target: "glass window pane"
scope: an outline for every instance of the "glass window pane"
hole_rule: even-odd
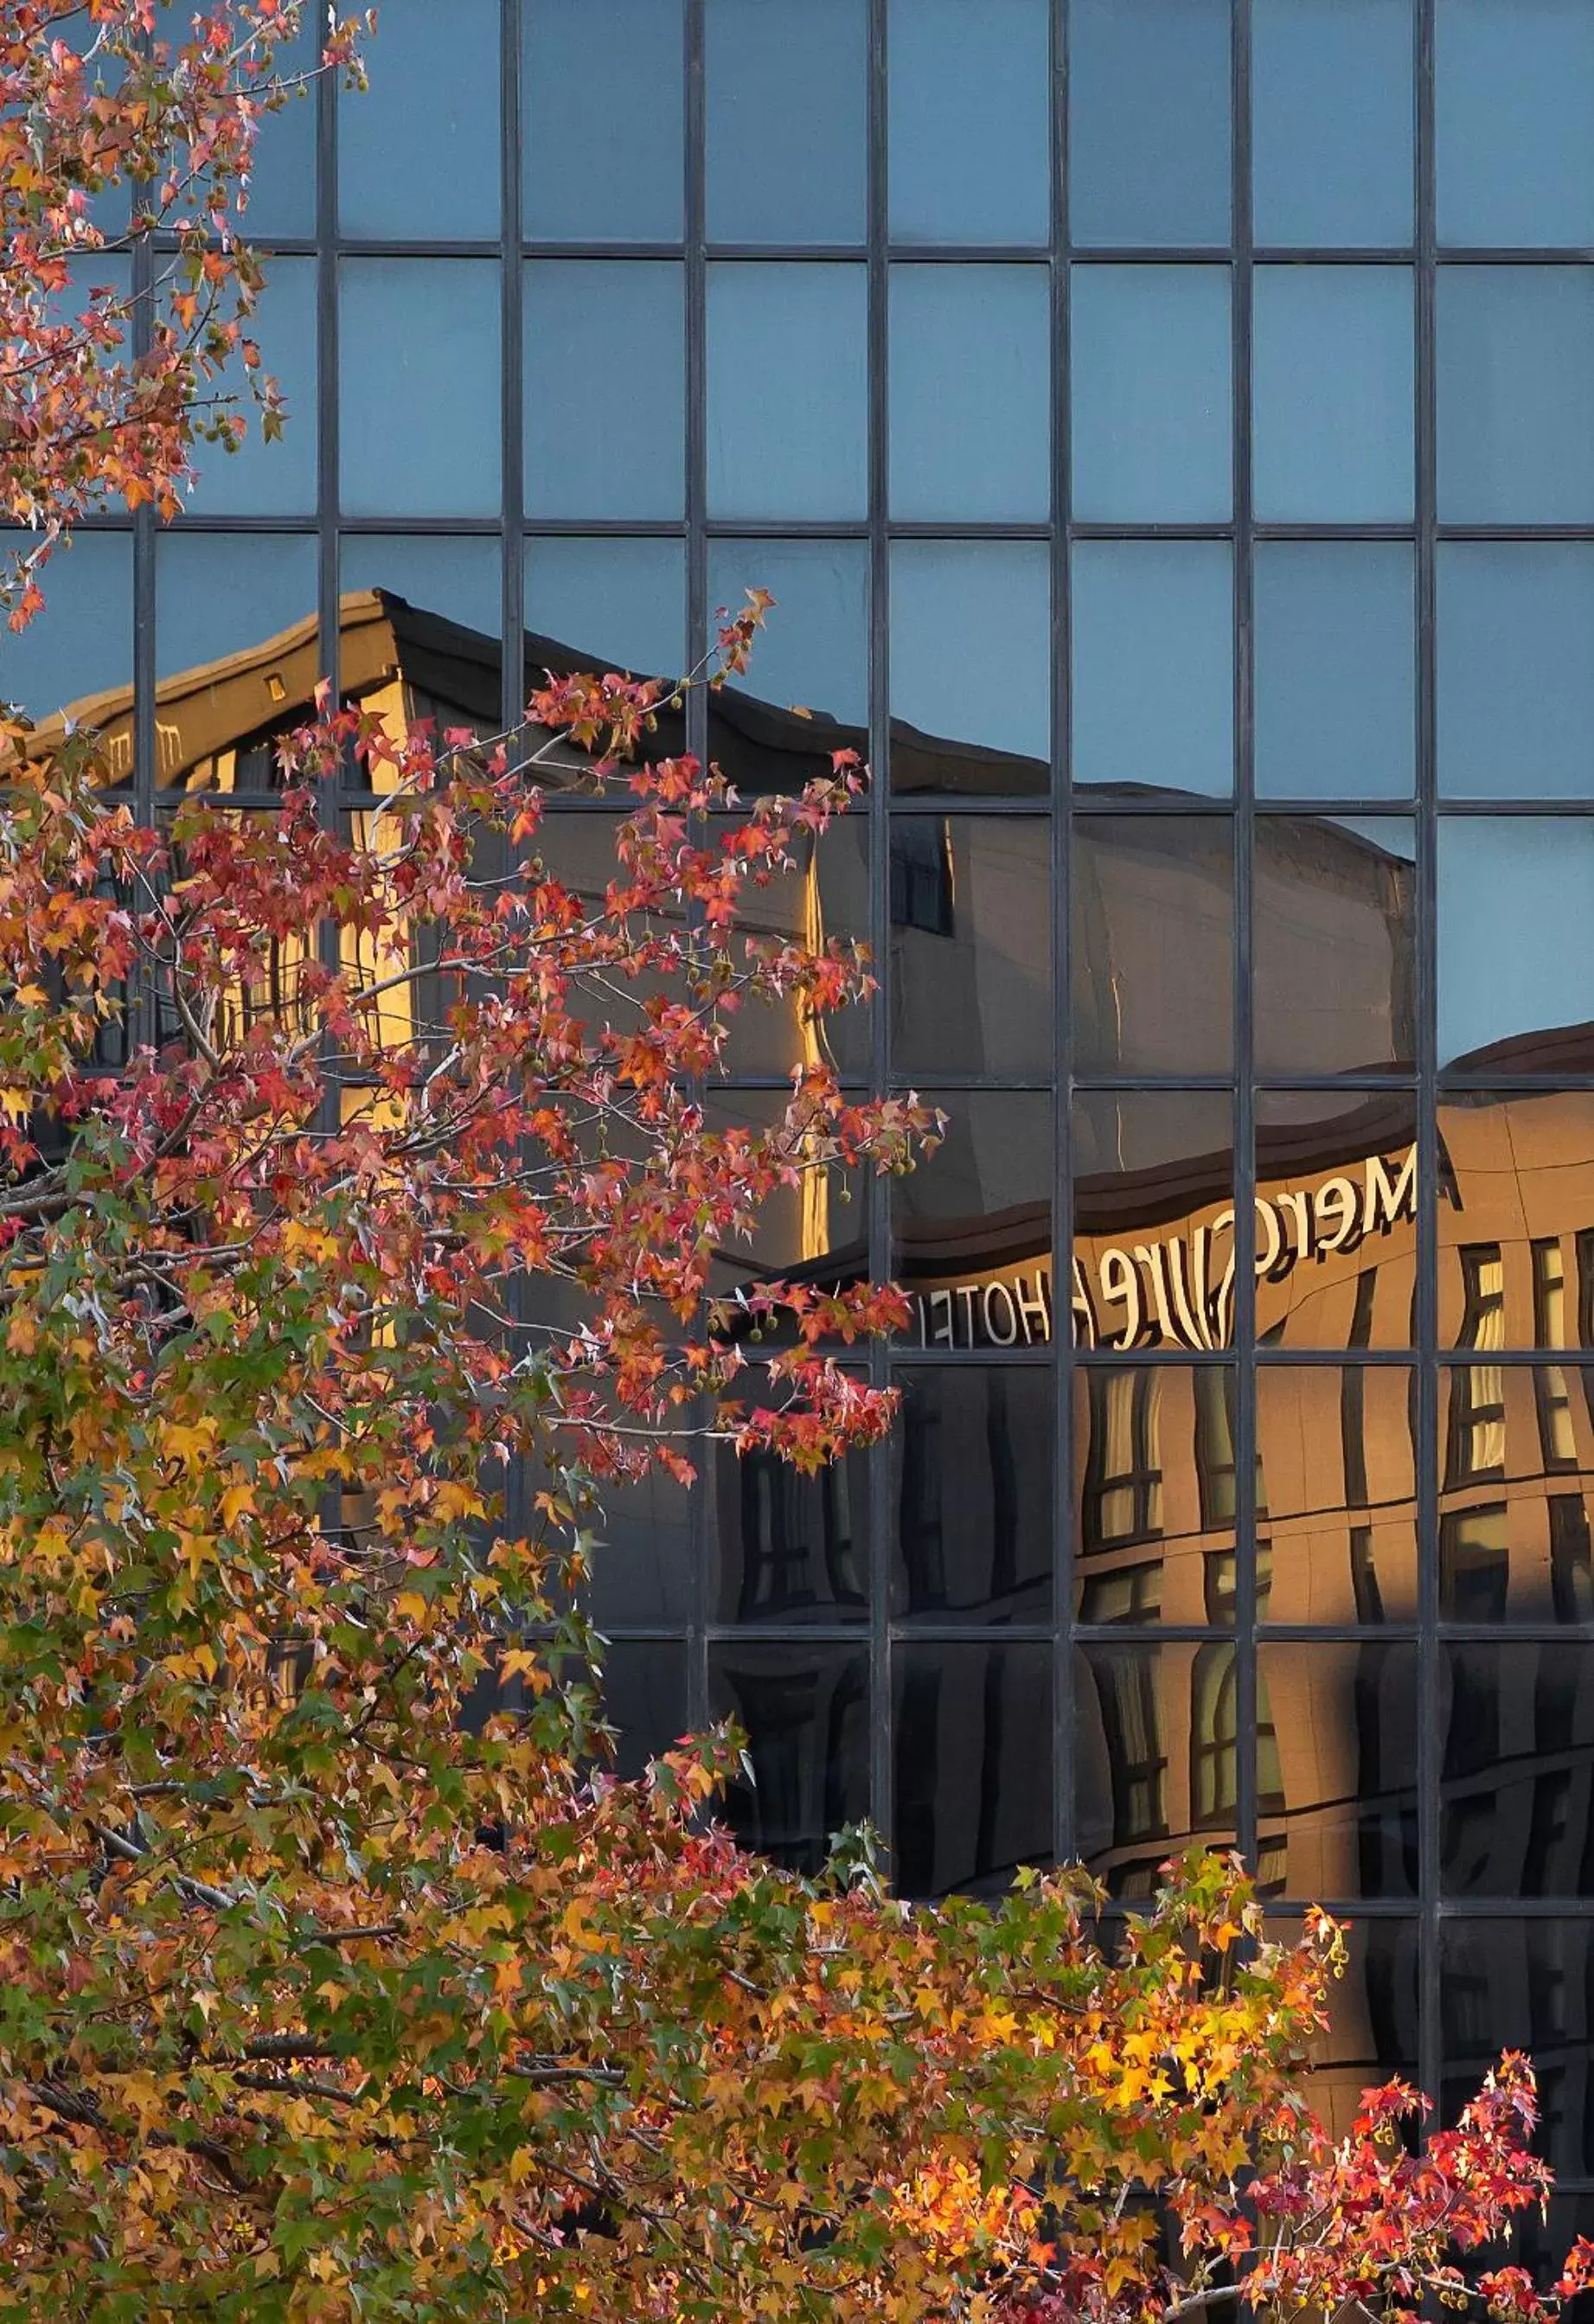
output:
[[[1256,783],[1259,797],[1348,799],[1409,797],[1414,788],[1415,700],[1414,569],[1411,548],[1395,543],[1267,541],[1255,549],[1255,662]]]
[[[1438,551],[1437,708],[1440,792],[1458,798],[1586,797],[1594,791],[1594,550],[1582,544],[1445,542]]]
[[[299,724],[311,715],[315,683],[320,668],[317,622],[318,551],[313,538],[172,533],[164,534],[157,543],[157,656],[161,687],[157,706],[157,780],[165,787],[193,779],[230,788],[235,778],[235,753],[257,737]],[[249,788],[268,787],[272,777],[269,750],[261,750]]]
[[[1088,264],[1072,270],[1072,446],[1074,514],[1083,521],[1225,522],[1232,510],[1230,298],[1229,270],[1221,267]]]
[[[1070,926],[1076,1069],[1087,1074],[1224,1073],[1232,1065],[1233,834],[1228,816],[1089,816],[1077,817],[1073,834]]]
[[[1101,246],[1228,244],[1230,216],[1230,0],[1072,0],[1069,11],[1070,226],[1076,244]]]
[[[1594,1348],[1594,1240],[1590,1158],[1594,1154],[1594,1094],[1552,1089],[1504,1093],[1469,1090],[1442,1096],[1439,1110],[1440,1139],[1447,1170],[1439,1217],[1439,1343],[1461,1351]],[[1561,1371],[1558,1415],[1541,1409],[1543,1467],[1583,1466],[1585,1419],[1580,1406],[1594,1412],[1582,1390],[1594,1381]],[[1525,1430],[1513,1448],[1512,1473],[1529,1472],[1532,1431]],[[1586,1056],[1587,1034],[1575,1046]]]
[[[21,632],[14,632],[0,619],[0,699],[37,723],[105,691],[129,687],[133,675],[133,557],[131,535],[83,530],[45,564],[39,577],[46,605]],[[0,562],[31,547],[28,535],[0,533]]]
[[[1375,1092],[1329,1088],[1257,1092],[1255,1149],[1258,1186],[1258,1332],[1263,1343],[1308,1349],[1410,1348],[1415,1332],[1416,1099],[1406,1089]]]
[[[1587,1490],[1594,1455],[1589,1432],[1594,1373],[1578,1365],[1503,1366],[1497,1363],[1448,1367],[1440,1379],[1441,1618],[1472,1624],[1586,1624],[1590,1618],[1590,1542]],[[1499,1245],[1463,1248],[1463,1260],[1487,1251],[1497,1287],[1502,1273]]]
[[[1113,1896],[1138,1900],[1154,1893],[1169,1851],[1169,1835],[1191,1830],[1189,1770],[1192,1755],[1184,1748],[1193,1658],[1198,1647],[1138,1644],[1092,1646],[1074,1654],[1073,1771],[1076,1842],[1082,1860]],[[1202,1837],[1218,1847],[1232,1833],[1233,1726],[1230,1714],[1228,1766],[1218,1754],[1209,1763]],[[1232,1646],[1221,1641],[1221,1651],[1232,1662]],[[1221,1688],[1214,1692],[1220,1710],[1227,1698]],[[1212,1718],[1207,1731],[1215,1736],[1219,1721]]]
[[[1054,1377],[1050,1368],[992,1366],[915,1370],[896,1376],[904,1398],[892,1441],[893,1610],[899,1618],[922,1622],[980,1624],[1049,1620],[1052,1596]],[[998,1279],[982,1288],[1001,1296],[972,1303],[978,1314],[989,1310],[999,1333],[1006,1333],[1013,1293]]]
[[[1413,236],[1414,108],[1413,0],[1252,0],[1251,42],[1253,217],[1255,237],[1261,246],[1350,247],[1410,245]]]
[[[793,846],[794,870],[752,894],[742,908],[747,932],[781,941],[848,945],[867,942],[870,913],[869,818],[866,811],[843,814],[823,833],[800,835]],[[723,1061],[729,1073],[788,1077],[799,1061],[824,1062],[844,1081],[866,1078],[871,1061],[871,1007],[867,1001],[817,1013],[797,994],[743,1006],[733,1018]],[[862,1206],[841,1203],[841,1181],[811,1204],[815,1240],[823,1233],[833,1248],[865,1233]],[[711,756],[723,767],[733,755],[720,748],[723,733],[710,721]],[[737,773],[738,790],[751,790]]]
[[[1443,1649],[1442,1667],[1441,1892],[1451,1895],[1580,1898],[1594,1894],[1594,1867],[1585,1772],[1594,1743],[1594,1658],[1581,1642],[1561,1640],[1538,1644],[1455,1643]]]
[[[1050,220],[1050,63],[1047,0],[984,0],[976,11],[963,0],[891,0],[888,45],[889,121],[889,150],[890,233],[898,241],[984,244],[1046,242]]]
[[[1264,1620],[1277,1625],[1376,1627],[1416,1621],[1418,1610],[1414,1377],[1405,1367],[1350,1365],[1264,1366],[1258,1370],[1257,1428],[1259,1493],[1271,1555]],[[1279,1237],[1298,1252],[1299,1237],[1288,1233],[1296,1222],[1275,1184],[1259,1194],[1268,1211],[1258,1215],[1258,1257]],[[1282,1304],[1284,1286],[1297,1283],[1310,1297],[1313,1270],[1297,1259],[1268,1302]]]
[[[694,1607],[696,1577],[690,1492],[659,1470],[635,1484],[607,1488],[604,1505],[582,1522],[595,1538],[589,1554],[588,1609],[602,1629],[682,1624]]]
[[[685,48],[682,0],[537,0],[523,9],[522,125],[524,229],[530,238],[554,241],[678,241],[683,232]],[[624,59],[624,69],[604,73],[601,99],[593,93],[595,58]]]
[[[1073,553],[1073,764],[1075,787],[1175,789],[1225,796],[1233,786],[1233,593],[1231,551],[1226,542],[1077,542]]]
[[[1304,1901],[1414,1895],[1417,1871],[1417,1655],[1411,1644],[1369,1640],[1362,1642],[1267,1642],[1258,1650],[1258,1777],[1260,1850],[1282,1895]]]
[[[912,1295],[924,1295],[935,1305],[936,1292],[983,1278],[1002,1267],[1045,1264],[1052,1249],[1053,1101],[1044,1093],[950,1092],[929,1097],[948,1115],[943,1140],[934,1155],[904,1178],[893,1182],[893,1277]]]
[[[313,237],[317,229],[317,86],[312,77],[281,111],[262,120],[252,173],[245,227],[247,237]],[[312,8],[302,12],[298,32],[277,51],[273,73],[284,82],[317,72],[324,12]]]
[[[571,537],[532,540],[527,546],[525,566],[525,613],[529,631],[562,644],[602,671],[613,667],[655,675],[674,676],[685,662],[685,551],[681,541],[666,539],[583,539]]]
[[[1254,276],[1254,512],[1262,521],[1398,522],[1412,517],[1414,493],[1414,279],[1405,268],[1260,266]]]
[[[897,789],[1033,793],[1048,791],[1053,677],[1049,553],[1046,543],[898,541],[892,545],[890,572],[891,782]],[[971,688],[969,670],[1000,669],[1000,687]],[[898,733],[898,720],[915,731]]]
[[[1435,60],[1437,221],[1442,243],[1472,247],[1539,247],[1594,243],[1594,145],[1588,130],[1594,109],[1594,17],[1581,0],[1449,0],[1436,12]]]
[[[1503,1071],[1553,1071],[1556,1047],[1542,1038],[1548,1032],[1583,1026],[1594,1016],[1594,851],[1589,826],[1566,820],[1517,816],[1442,820],[1439,834],[1438,1017],[1440,1062],[1497,1065]]]
[[[503,78],[501,43],[502,10],[495,0],[452,0],[442,9],[432,0],[382,0],[380,39],[369,42],[365,52],[368,88],[339,97],[337,153],[340,226],[346,236],[419,240],[495,238],[499,233],[501,203],[499,98]],[[424,166],[394,166],[419,131]]]
[[[686,1734],[688,1727],[686,1646],[676,1639],[612,1642],[604,1651],[602,1690],[604,1713],[620,1736],[614,1771],[624,1780],[641,1775],[650,1761],[662,1755]]]
[[[497,539],[361,535],[345,537],[340,546],[340,586],[343,592],[378,590],[404,598],[414,610],[441,616],[497,641],[502,627],[502,586],[501,546]]]
[[[861,243],[866,225],[868,22],[866,0],[706,0],[705,18],[708,237],[719,243]]]
[[[198,445],[195,456],[199,477],[189,496],[188,507],[207,516],[313,514],[317,503],[318,448],[317,386],[317,265],[312,259],[282,257],[271,260],[268,279],[246,330],[261,349],[260,373],[274,378],[285,400],[287,416],[281,438],[266,441],[243,358],[236,355],[204,392],[231,401],[232,414],[244,420],[246,432],[237,449],[230,453],[218,444]]]
[[[1441,520],[1467,522],[1585,522],[1594,520],[1594,429],[1589,426],[1586,383],[1594,372],[1594,272],[1577,267],[1459,267],[1441,269],[1437,290],[1438,501]]]
[[[1235,1459],[1237,1377],[1229,1365],[1125,1365],[1081,1366],[1074,1374],[1074,1503],[1079,1554],[1077,1618],[1088,1627],[1118,1628],[1168,1623],[1232,1629],[1237,1591]],[[1186,1240],[1168,1236],[1126,1250],[1108,1245],[1099,1262],[1106,1293],[1098,1303],[1095,1277],[1088,1264],[1073,1279],[1075,1323],[1094,1306],[1117,1318],[1123,1270],[1154,1262],[1164,1295],[1172,1284],[1181,1313],[1197,1325],[1186,1336],[1199,1341],[1212,1331],[1222,1278],[1200,1263],[1230,1238],[1202,1224]]]
[[[707,288],[708,503],[712,514],[727,517],[838,520],[861,518],[867,512],[866,272],[861,265],[747,263],[710,266]]]
[[[815,1474],[805,1474],[770,1452],[740,1455],[722,1445],[708,1454],[703,1488],[714,1581],[714,1618],[727,1625],[852,1624],[868,1621],[870,1609],[869,1466],[867,1453],[855,1450]]]
[[[868,550],[862,541],[782,541],[740,539],[714,540],[709,544],[708,585],[711,616],[737,611],[751,588],[766,588],[776,600],[754,644],[747,673],[730,684],[763,701],[796,706],[861,726],[868,717]]]
[[[1051,1655],[1045,1645],[958,1645],[899,1646],[893,1658],[895,1732],[893,1888],[909,1897],[1002,1891],[1021,1864],[1046,1863],[1053,1849]]]
[[[1594,2178],[1594,2108],[1584,2101],[1594,2083],[1594,1924],[1587,1920],[1448,1920],[1441,1925],[1440,2018],[1445,2060],[1440,2102],[1447,2123],[1476,2092],[1505,2048],[1525,2050],[1534,2057],[1543,2114],[1533,2144],[1561,2180]],[[1534,1804],[1571,1797],[1565,1771],[1543,1772]],[[1544,2236],[1577,2230],[1563,2210]]]
[[[1253,857],[1252,966],[1254,1064],[1260,1074],[1310,1075],[1415,1067],[1415,826],[1397,817],[1330,818],[1269,816],[1258,819]]]
[[[753,1781],[730,1785],[724,1801],[724,1818],[741,1842],[793,1870],[812,1873],[824,1862],[831,1835],[869,1815],[870,1719],[868,1651],[852,1647],[736,1642],[711,1649],[708,1701],[713,1720],[733,1720],[746,1736]]]
[[[561,261],[530,263],[524,276],[524,422],[525,503],[529,516],[650,521],[681,517],[685,502],[685,355],[684,270],[677,262]],[[604,351],[600,318],[621,323],[624,353]]]
[[[1043,266],[896,265],[890,279],[890,500],[892,516],[908,521],[1045,521],[1051,502],[1050,359],[1050,273]]]
[[[501,499],[500,269],[490,260],[346,259],[341,271],[340,392],[340,461],[344,512],[356,516],[497,516]]]
[[[893,816],[889,835],[891,1065],[894,1074],[915,1079],[944,1073],[1048,1076],[1054,1061],[1050,961],[1050,825],[1045,818],[943,816],[916,814]]]
[[[1149,1347],[1211,1353],[1227,1347],[1232,1340],[1233,1101],[1222,1092],[1076,1092],[1070,1110],[1074,1157],[1072,1300],[1074,1342],[1089,1349],[1127,1351]],[[1099,1434],[1117,1443],[1106,1469],[1114,1475],[1161,1466],[1158,1402],[1142,1415],[1138,1391],[1122,1411],[1115,1390],[1099,1417]],[[1120,1525],[1138,1538],[1161,1504],[1147,1489],[1141,1514],[1129,1525],[1124,1508],[1101,1508],[1090,1519],[1099,1537],[1110,1538]],[[1233,1550],[1231,1487],[1213,1502],[1212,1518]],[[1220,1428],[1229,1416],[1229,1406],[1203,1416],[1203,1424]],[[1223,1627],[1232,1625],[1230,1604],[1221,1610]],[[1136,1451],[1136,1434],[1144,1429],[1147,1442]]]

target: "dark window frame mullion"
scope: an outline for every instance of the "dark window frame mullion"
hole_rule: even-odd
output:
[[[1055,1038],[1053,1221],[1054,1574],[1053,1756],[1055,1848],[1059,1863],[1077,1856],[1074,1674],[1077,1546],[1074,1529],[1075,1356],[1072,1304],[1073,1211],[1072,1118],[1073,1065],[1072,986],[1072,798],[1071,373],[1066,0],[1051,0],[1050,23],[1052,93],[1051,182],[1053,244],[1052,507],[1051,613],[1054,667],[1052,734],[1052,967]]]

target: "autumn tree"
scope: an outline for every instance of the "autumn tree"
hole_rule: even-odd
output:
[[[711,1273],[773,1191],[841,1166],[899,1170],[935,1126],[910,1100],[852,1104],[816,1064],[766,1130],[714,1130],[703,1106],[738,1010],[764,1004],[824,1017],[865,987],[855,953],[749,938],[741,914],[861,784],[851,761],[802,797],[736,811],[710,770],[652,749],[672,691],[622,678],[565,677],[539,689],[515,737],[397,732],[336,703],[280,749],[281,803],[268,818],[192,796],[157,835],[105,793],[91,735],[0,734],[0,2313],[84,2319],[1180,2319],[1233,2298],[1274,2310],[1413,2311],[1433,2294],[1534,2319],[1584,2282],[1580,2253],[1557,2289],[1469,2258],[1545,2196],[1528,2067],[1509,2059],[1459,2122],[1414,2151],[1395,2135],[1412,2095],[1391,2089],[1338,2141],[1313,2117],[1303,2078],[1341,1955],[1329,1922],[1273,1945],[1238,1867],[1193,1859],[1114,1938],[1083,1873],[1022,1878],[1006,1898],[916,1910],[885,1894],[863,1836],[804,1881],[742,1854],[713,1813],[734,1738],[685,1745],[633,1784],[610,1771],[582,1599],[592,1499],[715,1437],[812,1465],[888,1426],[891,1407],[833,1358],[903,1315],[889,1288],[763,1285],[727,1313]],[[0,464],[8,509],[50,544],[106,495],[171,506],[258,274],[235,231],[285,5],[213,6],[175,54],[152,0],[0,0],[0,198],[9,237],[0,346]],[[60,318],[64,254],[94,246],[93,201],[119,172],[180,233],[168,318],[132,354],[103,301]],[[587,904],[543,860],[542,803],[552,779],[604,784],[628,802],[606,894]],[[707,686],[746,658],[764,604],[728,622]],[[526,1525],[507,1522],[508,1476],[529,1479]],[[17,582],[16,619],[34,607],[37,562]]]

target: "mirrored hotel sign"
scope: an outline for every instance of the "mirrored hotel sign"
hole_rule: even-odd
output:
[[[1208,1351],[1230,1345],[1233,1328],[1234,1213],[1232,1205],[1191,1215],[1153,1240],[1077,1242],[1071,1266],[1071,1307],[1075,1344],[1129,1350],[1158,1344]],[[1394,1156],[1370,1154],[1356,1169],[1328,1176],[1308,1188],[1268,1191],[1256,1197],[1255,1268],[1258,1281],[1281,1282],[1301,1266],[1349,1256],[1416,1215],[1416,1148]],[[1050,1253],[1037,1253],[1034,1260],[914,1287],[920,1344],[927,1348],[1011,1348],[1048,1343],[1053,1333],[1055,1306]]]

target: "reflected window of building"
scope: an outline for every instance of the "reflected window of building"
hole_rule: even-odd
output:
[[[981,1623],[1046,1617],[1050,1610],[1052,1559],[1053,1396],[1051,1373],[1035,1367],[984,1366],[917,1370],[901,1374],[902,1406],[892,1453],[892,1499],[896,1526],[895,1610],[905,1618]]]
[[[1480,1480],[1504,1477],[1506,1468],[1505,1373],[1498,1366],[1458,1366],[1451,1370],[1444,1472],[1446,1489]]]
[[[1191,1772],[1193,1821],[1197,1828],[1232,1822],[1238,1802],[1238,1678],[1234,1650],[1230,1644],[1212,1644],[1200,1648],[1193,1669]]]
[[[757,1452],[739,1458],[723,1449],[715,1456],[715,1522],[720,1619],[755,1626],[768,1623],[861,1620],[868,1609],[867,1462],[856,1452],[809,1476],[769,1453]]]
[[[1161,1381],[1155,1367],[1091,1371],[1089,1384],[1090,1431],[1082,1513],[1082,1539],[1085,1553],[1154,1537],[1161,1531],[1162,1472],[1160,1434]]]
[[[1508,1511],[1504,1504],[1447,1513],[1441,1521],[1441,1609],[1447,1618],[1464,1623],[1492,1623],[1504,1619],[1506,1610],[1510,1563]]]
[[[1553,1612],[1561,1623],[1585,1623],[1594,1620],[1594,1555],[1586,1497],[1580,1493],[1555,1493],[1548,1496]]]
[[[1078,1618],[1084,1627],[1132,1627],[1156,1623],[1162,1611],[1164,1567],[1160,1559],[1117,1567],[1106,1572],[1086,1572],[1080,1584]]]
[[[917,816],[898,817],[893,821],[889,864],[889,899],[892,927],[913,929],[950,939],[954,934],[954,899],[950,826],[945,823]]]
[[[822,1864],[831,1835],[862,1818],[868,1808],[868,1655],[847,1648],[736,1645],[716,1649],[710,1661],[710,1699],[714,1716],[733,1718],[746,1734],[753,1782],[732,1784],[725,1795],[725,1814],[739,1840],[792,1869],[813,1872]]]
[[[1110,1788],[1112,1813],[1109,1847],[1121,1849],[1162,1837],[1166,1832],[1166,1781],[1167,1765],[1159,1701],[1160,1663],[1156,1650],[1095,1648],[1085,1657],[1091,1683],[1090,1698],[1100,1721],[1101,1757],[1096,1769]]]
[[[1353,1526],[1350,1532],[1350,1549],[1354,1604],[1357,1622],[1369,1626],[1381,1625],[1386,1618],[1382,1590],[1377,1571],[1374,1532],[1371,1526]]]

